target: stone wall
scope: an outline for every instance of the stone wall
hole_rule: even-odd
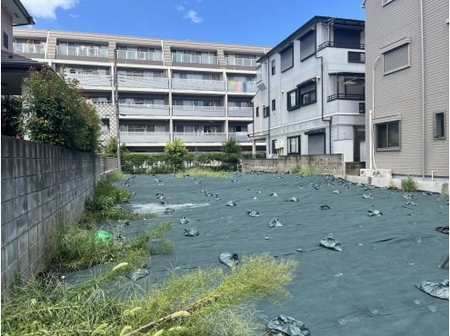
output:
[[[20,272],[25,278],[41,270],[44,265],[44,249],[48,232],[55,223],[58,214],[67,213],[74,218],[78,218],[84,210],[85,199],[92,193],[95,186],[104,171],[114,169],[114,160],[117,168],[117,159],[103,159],[101,168],[99,156],[70,150],[58,147],[6,137],[2,137],[1,144],[1,175],[2,181],[1,200],[1,278],[3,289],[10,283],[16,271]]]
[[[242,159],[242,171],[286,172],[292,170],[297,167],[312,167],[317,173],[328,174],[338,177],[345,177],[345,165],[343,159],[343,154],[328,154],[326,155],[295,155],[276,158],[278,159]]]

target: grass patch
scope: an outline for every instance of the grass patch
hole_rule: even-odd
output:
[[[114,182],[119,180],[124,179],[128,176],[121,171],[117,169],[107,174],[106,179],[106,180],[110,182]]]
[[[203,270],[199,269],[181,274],[174,273],[160,285],[153,285],[142,295],[129,295],[119,298],[104,285],[124,273],[127,267],[116,267],[99,277],[77,285],[70,285],[53,278],[43,280],[35,279],[22,286],[15,286],[11,298],[3,303],[1,314],[1,327],[2,335],[14,336],[19,335],[127,335],[133,331],[140,330],[139,334],[190,335],[244,336],[262,334],[263,327],[254,320],[255,310],[248,304],[254,300],[263,300],[276,301],[289,295],[286,286],[292,279],[296,265],[295,261],[276,260],[267,253],[242,259],[241,267],[225,273],[221,268]]]
[[[409,175],[406,179],[402,179],[401,184],[403,193],[404,192],[412,192],[417,190],[417,186],[415,180],[410,176]]]
[[[196,177],[200,176],[204,177],[221,178],[231,178],[232,174],[228,172],[222,171],[214,171],[203,168],[194,167],[194,168],[187,169],[186,171],[181,173],[178,173],[174,176],[177,178],[184,178],[185,176]]]
[[[117,232],[109,231],[110,236],[110,240],[95,240],[95,233],[99,230],[95,224],[89,225],[85,223],[76,223],[66,220],[60,220],[55,227],[50,237],[46,253],[49,259],[48,265],[55,269],[70,270],[86,269],[95,265],[118,260],[129,263],[130,267],[140,267],[149,259],[151,254],[157,254],[168,253],[172,250],[173,245],[168,239],[164,238],[165,233],[171,229],[172,225],[170,222],[165,222],[146,232],[136,237],[122,242],[116,239]]]
[[[304,166],[300,167],[298,164],[292,171],[292,173],[303,176],[311,176],[317,174],[317,173],[313,167],[311,166]]]

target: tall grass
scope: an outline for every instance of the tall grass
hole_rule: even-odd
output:
[[[110,182],[114,182],[119,180],[124,179],[128,176],[121,171],[117,169],[107,174],[106,179],[106,180]]]
[[[298,164],[292,171],[292,173],[303,176],[311,176],[317,174],[317,173],[313,167],[311,166],[304,166],[300,167]]]
[[[182,178],[188,175],[192,177],[197,177],[199,176],[217,178],[231,178],[232,176],[233,175],[228,172],[222,171],[215,171],[206,169],[204,168],[195,167],[191,168],[186,170],[186,171],[178,173],[174,176],[177,178]]]

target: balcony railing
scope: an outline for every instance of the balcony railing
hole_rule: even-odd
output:
[[[170,141],[170,132],[126,132],[120,131],[120,139],[121,143],[165,143]]]
[[[162,61],[162,53],[161,51],[149,52],[131,51],[127,50],[118,50],[117,53],[117,58],[120,59],[142,60],[149,61]]]
[[[172,61],[174,62],[189,63],[212,64],[218,64],[218,58],[217,56],[207,55],[200,55],[180,54],[172,54]]]
[[[350,49],[360,49],[364,50],[365,48],[365,44],[361,44],[341,43],[336,43],[333,41],[325,41],[317,47],[317,49],[318,51],[323,49],[327,47],[343,48]]]
[[[257,64],[256,59],[240,58],[235,58],[225,57],[226,63],[227,65],[238,66],[256,67]]]
[[[115,115],[116,111],[116,109],[114,105],[109,102],[104,102],[100,103],[98,102],[94,102],[94,104],[97,110],[101,117],[105,117],[113,115]]]
[[[188,79],[172,78],[172,90],[193,90],[204,91],[225,92],[225,82],[216,80],[206,80]]]
[[[243,117],[250,118],[252,117],[253,109],[252,107],[228,107],[228,116],[231,117]]]
[[[238,141],[241,142],[248,142],[250,141],[247,135],[247,132],[239,132],[231,133],[230,131],[229,136],[229,138],[233,137],[234,138]]]
[[[185,143],[200,143],[204,142],[209,143],[222,143],[226,140],[226,136],[225,133],[221,132],[213,133],[206,133],[200,134],[192,132],[175,132],[174,134],[174,138],[179,138]]]
[[[14,42],[13,45],[14,51],[20,53],[39,54],[45,54],[45,45],[41,44],[37,45],[36,44],[18,43]]]
[[[56,47],[56,51],[58,55],[78,56],[91,57],[97,57],[108,58],[108,49],[103,49],[96,47],[71,46],[57,45]]]
[[[336,94],[338,93],[334,94],[333,94],[327,97],[327,102],[333,101],[336,100],[365,100],[365,94],[356,94],[342,93]]]
[[[228,92],[239,93],[256,93],[258,89],[257,88],[256,83],[252,81],[248,82],[244,81],[237,81],[230,80],[227,84],[227,88]]]
[[[169,81],[168,78],[154,77],[137,76],[127,75],[122,75],[118,74],[118,87],[121,88],[127,87],[128,88],[139,88],[162,89],[168,89],[169,85]]]
[[[185,116],[206,117],[225,117],[225,106],[193,106],[177,105],[173,105],[173,116]]]
[[[80,86],[83,87],[106,87],[110,88],[112,85],[112,79],[110,75],[90,74],[67,73],[66,74],[65,78],[68,79],[74,79],[78,80]]]
[[[162,104],[129,104],[125,103],[123,104],[119,104],[119,112],[121,115],[134,116],[132,115],[141,116],[169,116],[169,106]]]

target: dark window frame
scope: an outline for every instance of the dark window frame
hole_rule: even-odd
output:
[[[299,95],[299,100],[300,106],[305,106],[317,103],[317,82],[312,80],[305,83],[301,84],[298,85]],[[314,93],[314,99],[312,99],[306,103],[304,103],[304,96],[309,95],[312,93],[313,91]],[[314,89],[309,89],[307,92],[308,86],[314,86]]]
[[[274,75],[276,74],[276,61],[274,58],[271,62],[271,74]]]
[[[9,38],[8,34],[4,31],[3,32],[3,47],[5,47],[8,51],[9,49]]]
[[[376,151],[397,151],[401,150],[401,125],[400,120],[395,120],[393,121],[385,122],[376,124]],[[395,127],[396,124],[398,135],[397,133],[398,140],[398,144],[390,145],[389,136],[390,128]],[[386,139],[382,139],[379,137],[384,137],[385,135]],[[384,145],[382,143],[380,146],[380,141],[383,141]]]
[[[257,118],[258,116],[259,118],[259,107],[256,107],[255,113]]]
[[[446,112],[436,112],[438,113],[434,113],[433,120],[433,138],[437,140],[442,140],[446,139],[445,128],[446,130],[445,113]]]
[[[390,49],[385,51],[382,53],[383,57],[383,75],[387,75],[406,69],[411,67],[411,50],[410,43],[406,42],[402,44]],[[393,52],[397,51],[402,48],[405,48],[406,46],[407,60],[406,64],[397,67],[392,69],[386,70],[386,55],[392,54]]]
[[[276,99],[272,99],[271,103],[271,107],[272,111],[275,111],[276,109]]]
[[[294,51],[293,44],[290,44],[289,46],[280,51],[280,70],[282,73],[294,67]],[[291,63],[291,64],[285,68],[283,68],[283,56],[287,53],[290,51]]]
[[[270,113],[270,109],[267,105],[267,107],[263,107],[263,116],[264,118],[269,117]]]
[[[295,89],[288,92],[287,93],[287,110],[290,111],[300,108],[300,99],[299,90],[297,89]],[[290,98],[291,94],[295,94],[295,102],[292,106],[291,101],[291,99]]]
[[[315,30],[311,30],[311,31],[299,38],[300,44],[300,61],[302,62],[315,55],[316,51],[316,34]],[[314,40],[313,47],[310,53],[306,54],[303,54],[302,52],[303,48],[302,47],[302,41],[304,41],[311,37],[312,35]],[[303,43],[307,43],[305,42],[303,42]]]
[[[301,153],[301,137],[300,135],[296,135],[298,136],[287,137],[287,154],[290,155],[300,155]],[[289,141],[293,139],[297,139],[297,151],[292,151],[291,145],[291,141]]]

